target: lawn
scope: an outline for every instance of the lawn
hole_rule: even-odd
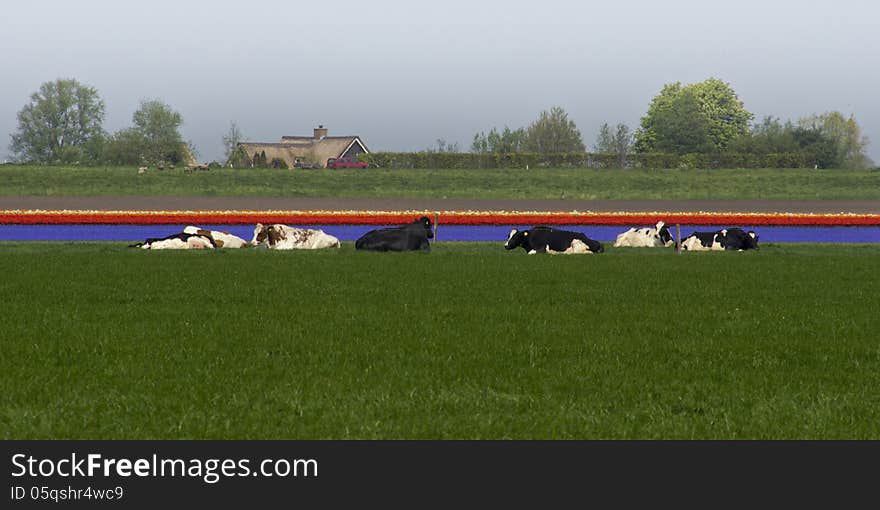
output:
[[[547,199],[593,200],[606,199],[720,199],[825,199],[844,200],[880,199],[880,170],[753,169],[679,170],[543,168],[539,169],[401,170],[378,169],[358,170],[306,170],[216,169],[187,173],[181,168],[137,174],[134,168],[47,167],[0,165],[0,196],[104,196],[108,195],[175,196],[305,197]]]
[[[532,256],[503,250],[499,243],[439,243],[430,254],[357,253],[349,242],[342,249],[316,252],[222,251],[147,252],[116,243],[6,243],[0,243],[0,354],[0,438],[239,439],[568,438],[880,438],[880,316],[877,312],[877,290],[880,283],[880,245],[765,245],[759,252],[675,254],[672,250],[612,249],[597,256]]]

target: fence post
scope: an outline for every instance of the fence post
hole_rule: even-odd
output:
[[[676,250],[679,255],[681,254],[681,241],[680,230],[680,226],[677,222],[676,227]]]
[[[439,213],[435,211],[434,216],[434,227],[433,225],[434,242],[438,241],[437,240],[437,234],[439,219]]]

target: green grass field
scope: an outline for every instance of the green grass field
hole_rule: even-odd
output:
[[[880,438],[880,315],[876,304],[880,279],[880,245],[765,245],[759,252],[674,254],[671,250],[613,249],[596,256],[532,256],[503,250],[499,243],[439,243],[430,255],[357,253],[349,242],[340,250],[312,252],[227,251],[144,252],[116,243],[4,243],[0,248],[0,432],[1,438],[237,438],[241,439],[454,438]]]
[[[309,170],[217,169],[186,174],[181,168],[137,174],[134,168],[39,167],[2,165],[0,169],[0,196],[75,196],[129,195],[320,197],[559,199],[597,200],[602,199],[835,199],[880,199],[880,170],[851,171],[845,170],[779,169],[733,170],[635,170],[548,169],[454,170]]]

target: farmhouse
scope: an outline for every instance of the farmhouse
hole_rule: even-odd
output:
[[[298,163],[309,165],[316,165],[322,168],[326,167],[328,158],[352,157],[362,153],[369,153],[368,149],[358,136],[328,136],[328,129],[320,124],[314,131],[312,136],[282,136],[279,143],[244,142],[239,144],[239,148],[243,151],[252,162],[255,155],[261,156],[265,153],[266,162],[270,164],[274,160],[282,160],[289,168],[293,168]]]

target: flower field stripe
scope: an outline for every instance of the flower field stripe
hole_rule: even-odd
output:
[[[193,224],[238,225],[264,223],[341,225],[382,225],[408,223],[421,216],[436,217],[441,225],[652,225],[661,220],[669,224],[726,226],[730,225],[803,226],[880,226],[880,214],[855,214],[849,213],[827,214],[800,213],[682,212],[549,212],[527,211],[433,211],[421,210],[399,211],[286,211],[278,210],[260,211],[250,210],[214,211],[148,211],[48,210],[2,210],[0,214],[0,224],[130,224],[134,225]]]

